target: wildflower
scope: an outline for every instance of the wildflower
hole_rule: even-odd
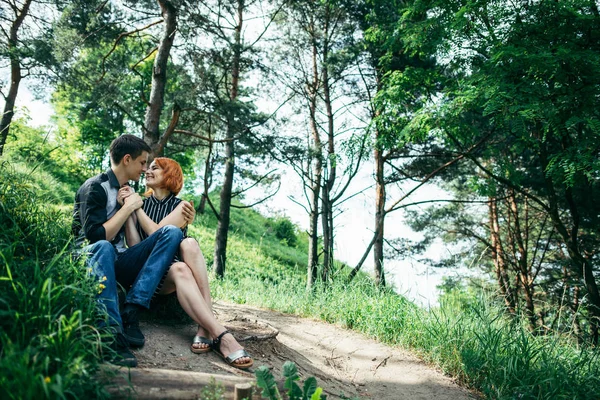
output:
[[[102,279],[103,282],[107,280],[107,277],[105,276],[103,276]]]
[[[51,382],[51,378],[48,376],[47,375],[44,379],[44,381],[47,385],[48,384]]]
[[[101,294],[102,292],[106,287],[104,284],[100,283],[98,286],[98,294]]]

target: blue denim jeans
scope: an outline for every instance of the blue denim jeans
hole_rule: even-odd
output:
[[[162,278],[172,263],[183,236],[181,229],[172,225],[168,225],[159,229],[143,241],[121,253],[117,252],[110,242],[103,240],[87,246],[83,250],[83,254],[87,255],[86,266],[104,287],[100,287],[97,300],[101,308],[105,309],[109,318],[108,324],[114,326],[120,331],[122,324],[119,308],[117,282],[128,291],[125,302],[149,308],[150,302]]]

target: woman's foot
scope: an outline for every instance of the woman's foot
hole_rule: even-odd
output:
[[[205,353],[211,350],[210,345],[212,344],[212,340],[209,339],[209,336],[205,329],[199,326],[197,333],[193,340],[191,347],[191,352],[198,354]]]
[[[253,365],[253,360],[241,345],[237,341],[229,331],[223,331],[212,343],[211,348],[230,365],[242,369],[247,369]]]

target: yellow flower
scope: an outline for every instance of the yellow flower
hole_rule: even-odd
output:
[[[100,283],[99,285],[98,283],[98,294],[101,294],[102,292],[106,287],[104,284]]]
[[[47,376],[44,378],[44,382],[47,384],[49,384],[51,382],[51,378]]]
[[[103,276],[102,279],[103,282],[107,280],[107,277],[105,276]]]

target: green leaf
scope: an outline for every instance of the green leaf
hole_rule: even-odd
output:
[[[275,380],[269,368],[265,366],[261,366],[256,370],[255,374],[257,381],[257,386],[262,389],[262,397],[272,400],[277,400],[282,399],[277,388]]]
[[[310,400],[321,400],[322,387],[317,387],[315,391],[310,398]]]
[[[295,381],[299,379],[296,364],[288,360],[283,366],[283,376],[286,378],[284,384],[284,388],[288,390],[288,395],[290,398],[290,400],[302,399],[303,393],[299,386]]]
[[[305,381],[303,389],[303,400],[313,399],[315,397],[313,397],[316,392],[319,388],[317,388],[317,381],[315,377],[310,377]]]

